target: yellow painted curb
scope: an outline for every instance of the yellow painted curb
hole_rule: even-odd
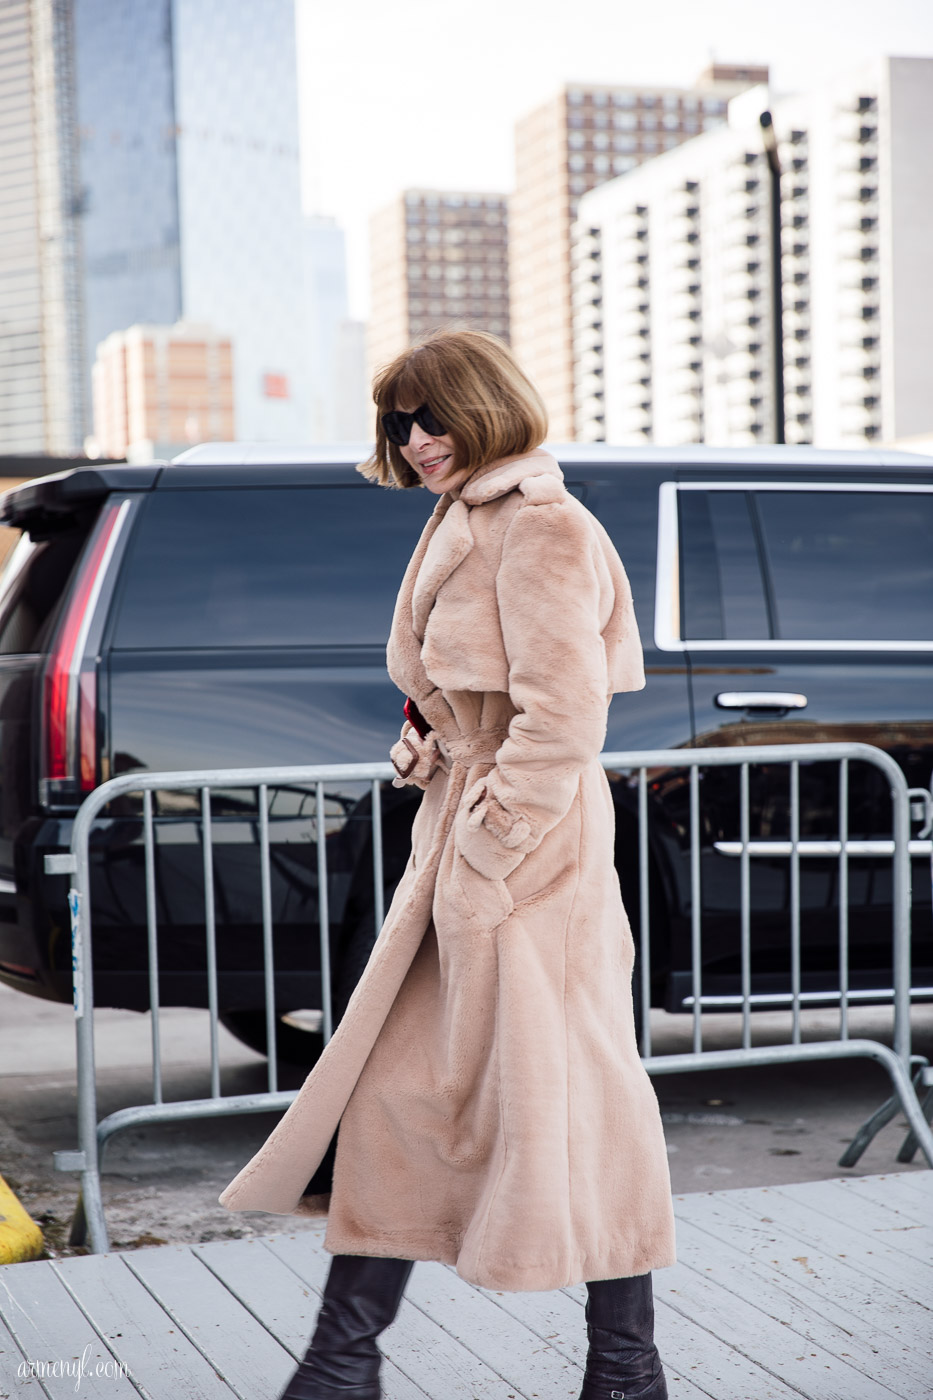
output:
[[[44,1243],[40,1228],[27,1213],[4,1179],[0,1175],[0,1265],[38,1258],[43,1251]]]

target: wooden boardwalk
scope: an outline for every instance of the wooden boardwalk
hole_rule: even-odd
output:
[[[672,1397],[693,1400],[876,1400],[933,1397],[933,1172],[909,1172],[781,1187],[692,1194],[677,1198],[679,1264],[655,1275],[657,1334]],[[328,1264],[318,1231],[180,1247],[166,1246],[109,1255],[20,1264],[0,1269],[0,1396],[137,1400],[275,1400],[307,1343]],[[582,1286],[549,1293],[497,1293],[469,1287],[447,1266],[417,1263],[398,1320],[383,1338],[385,1400],[576,1400],[585,1348]],[[71,1361],[84,1356],[83,1375],[19,1376],[21,1362]]]

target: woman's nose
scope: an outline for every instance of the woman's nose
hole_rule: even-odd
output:
[[[431,443],[433,439],[430,434],[426,433],[418,424],[413,424],[409,444],[413,450],[417,451],[425,445]]]

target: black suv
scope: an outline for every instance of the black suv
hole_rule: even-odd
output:
[[[3,498],[0,520],[23,532],[0,579],[0,980],[33,994],[66,1001],[71,994],[67,877],[44,875],[43,856],[68,848],[73,815],[88,790],[124,772],[382,760],[398,733],[401,699],[385,673],[384,646],[398,583],[434,499],[422,491],[382,492],[355,473],[352,450],[221,446],[195,448],[170,465],[83,467],[19,486]],[[646,656],[648,688],[613,700],[606,749],[860,739],[891,752],[913,786],[928,786],[933,765],[933,460],[896,453],[829,453],[803,449],[623,449],[579,445],[556,450],[570,488],[607,527],[630,573]],[[263,993],[256,808],[241,790],[213,800],[220,1002],[226,1024],[250,1044],[264,1048]],[[92,841],[95,991],[98,1005],[148,1007],[141,804],[132,796],[111,804]],[[277,1006],[281,1013],[320,1006],[314,810],[306,790],[276,789],[271,810]],[[161,999],[164,1005],[206,1006],[204,915],[196,797],[166,792],[157,803]],[[676,1011],[689,1004],[688,775],[677,771],[651,776],[652,1003]],[[703,774],[704,1005],[727,1007],[739,989],[738,771],[712,768]],[[375,937],[368,794],[362,785],[335,784],[327,796],[331,931],[339,1013]],[[851,860],[852,994],[870,1002],[890,988],[890,860],[872,853]],[[789,982],[788,861],[778,854],[753,861],[753,993],[760,1006],[786,1005]],[[836,859],[810,854],[801,863],[804,998],[830,1005],[837,985]],[[867,764],[852,767],[849,825],[852,840],[890,839],[890,803],[884,778]],[[803,841],[826,840],[838,832],[836,769],[814,763],[801,768]],[[778,843],[789,836],[786,768],[753,769],[753,838]],[[638,913],[634,790],[625,775],[611,775],[617,811],[619,872],[633,924]],[[933,996],[929,860],[914,860],[914,984],[917,997]],[[418,794],[385,786],[383,794],[387,891],[402,873]],[[280,1051],[303,1058],[308,1039],[284,1024]]]

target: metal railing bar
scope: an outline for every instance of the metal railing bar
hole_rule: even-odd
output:
[[[690,769],[690,872],[691,894],[691,970],[693,1001],[693,1053],[701,1053],[702,1049],[701,893],[699,790],[699,769],[695,766]]]
[[[379,936],[385,917],[382,824],[381,801],[381,784],[379,779],[373,779],[371,786],[372,798],[372,836],[373,858],[374,903],[375,935]]]
[[[210,786],[204,785],[201,789],[202,846],[205,893],[205,914],[208,998],[210,1023],[211,1079],[211,1098],[220,1098],[220,1084],[218,1026],[219,1004],[217,978],[215,896],[213,873]]]
[[[897,769],[898,782],[890,780],[890,793],[893,811],[893,831],[895,846],[893,857],[893,901],[892,916],[894,1007],[894,1050],[900,1057],[906,1073],[911,1055],[910,994],[911,970],[911,872],[908,845],[910,830],[910,810],[903,773]]]
[[[793,760],[790,765],[790,800],[791,840],[790,878],[791,928],[792,1041],[797,1046],[801,1041],[800,1008],[801,978],[800,866],[799,861],[800,811],[799,761]]]
[[[750,1018],[751,976],[750,891],[750,861],[748,849],[750,831],[749,760],[740,765],[740,837],[742,845],[740,872],[740,935],[741,957],[741,986],[743,1002],[742,1047],[747,1050],[751,1045],[751,1022]]]
[[[849,989],[847,994],[851,1003],[886,1003],[894,999],[894,987],[865,989]],[[742,993],[705,993],[702,998],[703,1007],[726,1009],[740,1008],[743,1001]],[[751,994],[749,1000],[752,1006],[790,1007],[792,1003],[792,992],[760,992]],[[837,1003],[840,998],[840,991],[833,989],[822,991],[801,991],[800,998],[802,1004]],[[918,1002],[933,1000],[933,987],[916,987],[911,989],[911,1000]],[[687,1011],[693,1007],[693,997],[688,994],[680,998],[680,1008]]]
[[[151,1033],[153,1101],[157,1104],[162,1102],[163,1093],[162,1080],[160,1024],[160,1007],[155,869],[152,791],[148,789],[144,794],[144,850],[149,992]]]
[[[840,1039],[844,1041],[849,1038],[849,932],[848,907],[849,885],[848,848],[848,759],[840,760],[839,775],[839,853],[838,879],[839,927]]]
[[[641,1035],[641,1055],[646,1056],[651,1055],[651,1027],[650,1022],[651,988],[649,845],[648,836],[647,771],[641,766],[638,771],[638,846],[640,918],[639,941],[640,981],[642,1014]]]
[[[645,1006],[642,1034],[645,1066],[651,1074],[867,1055],[883,1063],[926,1160],[933,1166],[933,1137],[910,1079],[910,1002],[933,989],[910,989],[910,812],[906,779],[892,756],[865,744],[763,745],[724,749],[618,751],[600,755],[605,768],[638,776],[641,975]],[[385,915],[379,902],[383,881],[376,869],[384,852],[379,783],[393,777],[389,763],[122,774],[89,793],[72,822],[71,856],[47,856],[48,873],[75,871],[70,899],[74,942],[76,1036],[77,1040],[79,1152],[62,1154],[61,1169],[82,1172],[81,1203],[75,1217],[73,1240],[78,1243],[86,1224],[94,1253],[108,1248],[100,1182],[98,1144],[127,1124],[272,1110],[286,1106],[295,1095],[278,1091],[221,1097],[218,1044],[218,986],[211,788],[265,788],[260,801],[260,842],[266,866],[263,923],[264,948],[271,954],[271,862],[269,789],[277,785],[314,793],[318,844],[318,910],[321,940],[322,1019],[326,1038],[333,1032],[325,784],[368,782],[373,794],[373,853],[377,918]],[[751,993],[751,859],[765,843],[750,840],[750,768],[751,764],[868,762],[887,776],[893,807],[893,985],[889,994],[895,1001],[895,1046],[848,1038],[848,1021],[843,1018],[846,1035],[841,1040],[751,1047],[751,1007],[771,1003],[788,994]],[[155,823],[152,790],[198,791],[201,809],[211,1037],[211,1099],[148,1104],[109,1116],[98,1126],[94,1057],[93,990],[91,950],[89,841],[94,819],[113,799],[125,793],[141,793],[147,851],[147,940],[158,974],[155,866]],[[691,770],[691,891],[697,895],[697,852],[702,879],[704,852],[698,811],[699,769],[740,765],[740,843],[742,991],[738,998],[703,995],[702,982],[690,977],[695,996],[682,998],[696,1025],[697,1009],[739,1003],[742,1011],[742,1049],[652,1057],[649,1017],[651,974],[648,786],[649,771]],[[854,1003],[879,997],[879,989],[850,988],[848,931],[840,921],[840,954],[845,979],[838,992],[802,992],[797,978],[789,997],[796,1011],[811,1001]],[[848,815],[845,803],[834,851],[842,872],[859,844],[848,840]],[[809,843],[799,840],[799,786],[788,854],[803,859]],[[268,1030],[270,972],[274,1010],[274,968],[271,955],[264,962]],[[153,1099],[161,1092],[161,1068],[153,1080]],[[691,921],[691,948],[698,950]],[[795,918],[801,919],[798,888]],[[842,893],[850,889],[845,873]]]
[[[894,839],[848,839],[846,846],[848,857],[891,857],[894,852]],[[803,858],[815,859],[838,856],[841,852],[839,839],[801,839],[798,846],[799,855]],[[758,839],[750,841],[749,852],[753,858],[770,858],[785,857],[791,855],[791,842],[780,839]],[[933,852],[933,841],[914,838],[908,842],[908,851],[911,857],[930,857]],[[715,841],[712,848],[720,855],[734,859],[741,855],[741,842]]]
[[[316,784],[316,831],[318,887],[318,905],[323,1024],[322,1024],[324,1043],[328,1043],[333,1033],[329,922],[328,879],[326,841],[326,819],[323,781]]]
[[[266,1043],[268,1067],[268,1086],[270,1094],[276,1092],[278,1086],[275,990],[271,888],[270,837],[269,831],[268,786],[263,783],[258,785],[261,892]]]

